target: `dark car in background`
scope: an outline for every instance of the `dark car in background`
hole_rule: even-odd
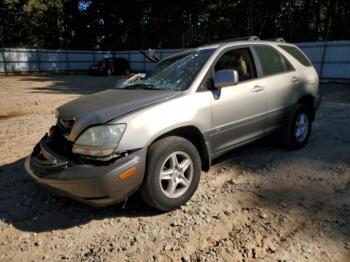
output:
[[[89,74],[94,75],[128,75],[130,72],[130,67],[129,62],[127,59],[123,58],[106,58],[94,64],[92,64],[89,68]]]

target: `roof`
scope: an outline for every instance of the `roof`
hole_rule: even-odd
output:
[[[224,47],[226,46],[228,47],[233,44],[237,45],[251,43],[262,44],[267,43],[271,44],[271,43],[275,44],[282,43],[290,45],[282,38],[275,38],[263,40],[256,36],[248,36],[246,37],[233,38],[229,39],[223,40],[219,42],[208,44],[194,48],[186,49],[171,55],[165,58],[166,59],[177,56],[183,54],[189,53],[195,51],[205,50],[212,49],[216,49],[220,47]]]

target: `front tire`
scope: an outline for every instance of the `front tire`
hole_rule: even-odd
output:
[[[161,211],[169,211],[179,207],[188,201],[197,189],[199,183],[201,170],[201,160],[198,152],[195,146],[189,141],[183,138],[174,136],[170,136],[159,140],[150,146],[147,162],[146,175],[140,193],[145,202],[149,205]]]
[[[312,118],[310,110],[304,105],[298,104],[294,110],[291,119],[288,124],[284,132],[284,143],[287,147],[287,148],[291,150],[295,150],[303,148],[307,143],[311,132],[312,124]]]

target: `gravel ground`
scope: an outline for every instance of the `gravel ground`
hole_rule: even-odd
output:
[[[230,153],[216,160],[209,173],[202,173],[200,185],[192,200],[180,209],[165,214],[159,213],[145,206],[137,195],[130,198],[124,207],[120,205],[104,208],[93,208],[68,199],[53,196],[35,184],[25,173],[23,166],[24,157],[30,154],[33,146],[54,122],[54,109],[63,103],[79,96],[112,87],[116,79],[111,77],[70,76],[18,76],[0,77],[0,261],[150,261],[280,261],[350,261],[350,85],[322,85],[321,92],[325,97],[315,122],[309,144],[301,151],[287,152],[277,144],[275,137],[265,139]]]

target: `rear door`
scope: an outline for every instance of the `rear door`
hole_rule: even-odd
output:
[[[214,67],[213,71],[228,69],[237,70],[239,77],[239,83],[235,85],[222,88],[216,91],[221,92],[212,98],[212,109],[213,129],[211,135],[211,141],[214,153],[217,155],[243,143],[250,141],[257,137],[263,135],[264,131],[265,114],[266,110],[266,93],[263,81],[257,77],[256,67],[250,47],[241,47],[228,50],[220,56]]]
[[[292,109],[295,102],[294,96],[298,93],[295,92],[302,83],[301,82],[302,77],[294,68],[290,62],[278,51],[274,47],[267,45],[255,45],[254,49],[259,61],[259,65],[266,90],[267,101],[266,124],[266,132],[271,131],[285,124]]]

